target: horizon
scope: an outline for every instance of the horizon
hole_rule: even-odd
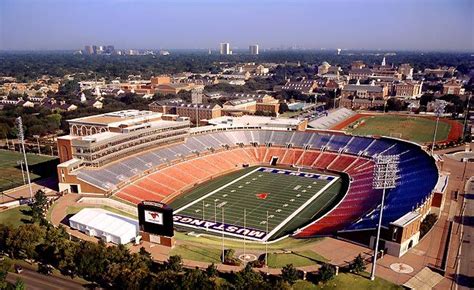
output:
[[[113,45],[118,49],[217,50],[220,42],[229,42],[233,51],[246,50],[250,44],[258,44],[262,52],[272,49],[287,50],[291,47],[299,47],[295,50],[330,51],[339,48],[352,51],[474,52],[474,2],[467,0],[414,0],[387,1],[365,0],[321,0],[313,2],[306,0],[272,2],[265,0],[254,3],[250,1],[184,0],[175,1],[125,0],[75,0],[71,1],[53,0],[5,0],[0,3],[1,27],[0,51],[60,51],[81,50],[86,45]]]

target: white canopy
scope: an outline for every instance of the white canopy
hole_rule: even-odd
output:
[[[138,221],[100,208],[85,208],[69,219],[69,223],[72,228],[82,231],[91,236],[95,236],[103,239],[108,242],[112,242],[118,244],[125,244],[134,240],[138,233]]]

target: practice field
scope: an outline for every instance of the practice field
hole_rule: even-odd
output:
[[[237,175],[226,176],[204,185],[172,202],[171,205],[174,209],[174,222],[176,226],[189,230],[229,237],[260,241],[273,240],[292,232],[325,213],[340,199],[343,186],[343,180],[340,176],[309,172],[299,172],[294,170],[264,167],[257,167],[245,170]]]
[[[23,159],[23,155],[18,152],[4,150],[0,150],[0,192],[18,186],[23,185],[23,180],[21,168],[17,162]],[[41,178],[47,177],[55,174],[57,162],[57,158],[41,155],[27,154],[27,158],[30,171],[30,177],[32,181]],[[25,173],[25,181],[26,179],[26,171]]]
[[[432,142],[436,124],[436,121],[430,118],[396,115],[376,115],[372,116],[363,116],[351,123],[345,126],[343,130],[356,135],[379,135],[396,137],[420,143]],[[441,121],[439,123],[437,134],[437,141],[442,141],[447,139],[451,129],[451,124]]]

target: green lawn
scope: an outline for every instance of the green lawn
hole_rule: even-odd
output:
[[[0,150],[0,191],[2,191],[22,185],[23,185],[23,180],[21,168],[17,163],[18,161],[23,160],[23,155],[18,152],[4,150]],[[56,166],[57,164],[56,157],[47,156],[31,154],[27,154],[27,158],[30,171],[30,177],[32,181],[38,179],[56,175]],[[25,181],[26,179],[26,173],[25,175]]]
[[[294,290],[310,290],[317,289],[332,290],[330,289],[339,290],[357,290],[361,289],[368,290],[402,290],[403,287],[390,282],[380,278],[376,278],[373,282],[368,278],[370,274],[366,273],[362,273],[361,275],[357,275],[348,273],[341,273],[335,277],[331,280],[324,284],[316,285],[310,282],[300,280],[292,286]]]
[[[200,237],[191,236],[184,233],[175,231],[175,235],[177,240],[186,241],[186,243],[195,245],[199,247],[206,247],[212,249],[221,249],[222,245],[222,239],[216,236],[205,235],[201,235]],[[273,243],[268,244],[268,249],[273,251],[280,250],[289,250],[307,246],[318,242],[322,240],[323,238],[296,239],[289,237],[283,239]],[[225,239],[225,248],[230,248],[236,250],[243,248],[243,241]],[[247,242],[245,247],[248,249],[265,251],[265,245],[261,243],[255,242]]]
[[[109,206],[101,205],[102,206],[97,206],[94,208],[100,208],[117,214],[132,218],[137,219],[138,217],[128,213]],[[75,214],[79,212],[81,210],[85,208],[90,208],[90,206],[70,206],[66,209],[66,213],[67,215],[71,214]]]
[[[288,264],[292,264],[296,267],[308,266],[316,264],[319,262],[323,262],[328,261],[324,257],[310,250],[297,252],[287,253],[269,253],[268,258],[268,266],[271,268],[281,268]]]
[[[28,206],[24,205],[25,206],[21,206],[5,210],[0,212],[0,224],[11,225],[9,226],[17,227],[23,224],[22,218],[23,219],[28,220],[31,218],[22,212],[22,210],[28,210],[29,208]]]
[[[189,260],[205,262],[212,263],[212,262],[217,263],[221,262],[221,249],[214,249],[206,247],[201,247],[193,245],[176,245],[173,249],[169,255],[180,255],[184,259],[189,259]]]
[[[436,121],[431,119],[412,116],[388,115],[379,115],[375,116],[368,116],[359,119],[353,123],[348,125],[344,130],[355,135],[378,135],[398,137],[401,135],[401,138],[419,143],[432,142],[434,131],[435,131]],[[440,121],[439,124],[437,134],[437,141],[445,140],[448,137],[451,126],[447,123]]]

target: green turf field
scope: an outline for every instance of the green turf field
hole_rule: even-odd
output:
[[[225,235],[230,238],[245,238],[249,240],[260,241],[272,240],[290,233],[326,212],[336,202],[340,200],[344,180],[338,176],[310,173],[306,176],[293,170],[262,167],[253,167],[234,174],[220,178],[205,184],[172,202],[171,206],[175,209],[174,213],[175,225],[184,229],[218,235],[225,229]],[[224,209],[224,223],[222,223],[222,209]],[[268,226],[267,223],[267,210],[268,212]]]
[[[2,191],[22,185],[23,185],[23,180],[21,168],[17,163],[18,161],[23,160],[23,155],[18,152],[4,150],[0,150],[0,191]],[[27,154],[27,158],[30,171],[30,177],[32,181],[44,177],[55,175],[55,157],[45,156],[43,155]],[[25,174],[25,180],[26,178],[26,172]]]
[[[353,123],[348,125],[344,130],[355,135],[379,135],[396,137],[412,141],[419,143],[432,142],[436,123],[436,121],[431,119],[411,116],[389,115],[379,115],[377,116],[367,116],[359,119]],[[447,123],[443,122],[439,122],[437,134],[437,141],[439,141],[447,139],[451,126]]]
[[[3,224],[15,227],[22,225],[24,220],[30,220],[29,216],[25,214],[25,211],[29,210],[29,206],[24,205],[22,206],[21,206],[5,210],[0,212],[0,224]]]

